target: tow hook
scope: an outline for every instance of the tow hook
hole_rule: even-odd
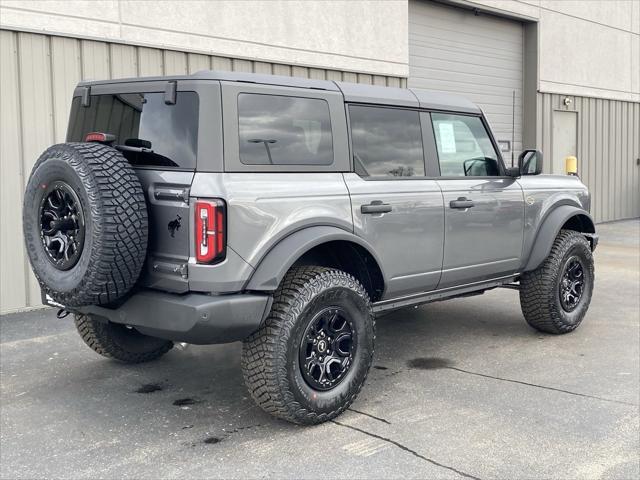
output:
[[[64,308],[60,308],[57,312],[56,316],[57,316],[58,319],[62,319],[68,316],[71,312],[67,310]]]

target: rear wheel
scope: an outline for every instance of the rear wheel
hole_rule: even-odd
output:
[[[169,351],[173,346],[173,342],[166,340],[142,334],[133,328],[110,322],[98,320],[90,315],[75,315],[75,325],[83,341],[93,350],[100,355],[126,363],[141,363],[157,359]]]
[[[267,412],[286,420],[301,424],[312,424],[324,422],[342,413],[354,400],[362,388],[372,362],[375,336],[375,325],[368,295],[360,283],[347,273],[332,269],[306,266],[292,268],[287,274],[275,294],[271,312],[262,327],[243,343],[242,366],[246,385],[255,402]]]
[[[546,260],[536,270],[523,274],[520,283],[520,298],[522,311],[528,324],[534,328],[545,333],[560,334],[571,332],[580,325],[589,307],[594,283],[594,267],[593,258],[589,243],[583,235],[574,231],[562,230],[558,235]]]

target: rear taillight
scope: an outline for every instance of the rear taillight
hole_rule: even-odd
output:
[[[115,136],[111,134],[100,132],[89,132],[85,137],[85,142],[111,143],[115,141]]]
[[[226,242],[225,233],[226,229],[225,206],[224,201],[215,199],[216,200],[200,200],[195,203],[195,241],[196,259],[198,263],[211,263],[224,259]]]

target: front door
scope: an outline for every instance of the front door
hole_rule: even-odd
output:
[[[577,156],[577,132],[578,116],[577,112],[571,111],[554,111],[552,115],[552,124],[553,128],[552,135],[552,150],[551,173],[558,175],[566,174],[565,158],[568,156]]]
[[[514,178],[504,176],[504,169],[490,136],[481,116],[437,113],[431,113],[439,162],[440,176],[437,182],[442,190],[444,201],[445,238],[442,276],[438,288],[471,283],[514,273],[519,266],[522,251],[524,218],[524,205],[523,192],[519,184]]]
[[[439,281],[442,266],[444,218],[442,194],[436,180],[426,178],[420,115],[416,110],[355,105],[349,105],[349,117],[355,173],[343,174],[351,197],[355,233],[372,245],[381,260],[387,286],[384,299],[435,289]]]

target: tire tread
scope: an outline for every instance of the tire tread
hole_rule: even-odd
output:
[[[593,272],[593,265],[589,244],[585,237],[578,232],[570,230],[561,230],[554,242],[547,258],[537,269],[522,275],[520,282],[520,298],[521,308],[526,321],[530,326],[539,331],[552,334],[563,334],[575,330],[579,325],[582,319],[574,323],[569,323],[563,318],[557,292],[557,277],[560,273],[563,259],[569,250],[577,244],[581,244],[589,252],[588,259]],[[590,301],[590,297],[584,300]],[[592,294],[589,290],[588,295]]]
[[[118,343],[110,332],[110,325],[109,323],[96,320],[89,315],[74,315],[74,322],[78,332],[85,343],[88,346],[95,352],[107,358],[114,359],[124,363],[134,364],[146,362],[154,360],[162,356],[173,348],[173,342],[169,341],[164,342],[158,347],[145,352],[134,352],[130,351],[118,344]]]
[[[91,215],[93,220],[92,240],[94,244],[91,253],[92,257],[82,280],[75,288],[64,292],[56,290],[56,285],[48,285],[39,274],[38,267],[31,258],[34,272],[44,291],[60,304],[72,307],[109,304],[124,297],[135,284],[141,272],[146,256],[148,236],[148,218],[146,201],[139,179],[131,166],[119,151],[108,146],[96,143],[66,143],[52,146],[43,153],[34,166],[33,173],[48,159],[56,158],[64,161],[70,165],[82,181],[89,201],[87,215]],[[31,248],[38,248],[39,239],[31,239],[28,251],[31,257]]]
[[[246,385],[253,400],[265,411],[279,418],[298,424],[315,424],[324,422],[339,415],[350,406],[360,391],[366,379],[366,373],[356,386],[352,388],[347,398],[333,411],[319,414],[304,407],[297,402],[286,381],[286,343],[282,341],[282,337],[292,330],[294,324],[304,305],[327,285],[340,285],[349,287],[366,300],[375,338],[375,322],[368,295],[363,286],[352,276],[342,271],[316,266],[300,266],[291,268],[274,294],[274,301],[269,315],[262,327],[243,342],[242,359],[242,370]]]

